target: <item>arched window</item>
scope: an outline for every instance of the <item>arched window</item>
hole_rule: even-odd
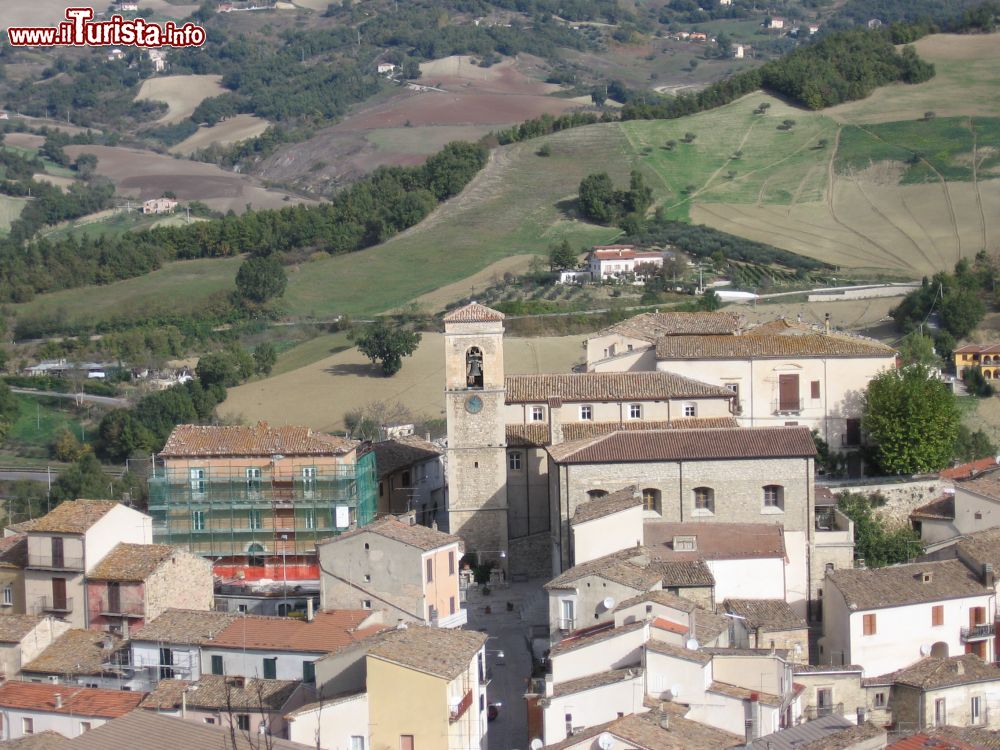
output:
[[[714,500],[714,491],[711,487],[697,487],[693,490],[694,496],[695,510],[707,513],[714,513],[715,509]]]
[[[263,567],[265,564],[265,559],[264,557],[265,549],[263,545],[258,543],[252,543],[247,546],[248,563],[250,566]]]
[[[608,492],[604,490],[600,489],[594,489],[587,492],[588,498],[592,500],[607,496]]]
[[[644,510],[648,511],[661,512],[661,495],[660,491],[654,488],[645,488],[642,492]]]
[[[472,347],[467,351],[466,360],[466,367],[467,387],[481,389],[483,388],[483,355],[481,351],[478,347]]]
[[[763,488],[763,505],[765,509],[769,509],[782,511],[784,508],[783,487],[779,485],[768,485]]]

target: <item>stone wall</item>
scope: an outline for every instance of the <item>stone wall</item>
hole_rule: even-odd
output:
[[[543,578],[547,580],[554,575],[552,568],[552,538],[550,532],[546,531],[541,533],[525,537],[509,540],[509,575],[513,578]]]
[[[868,495],[879,494],[887,500],[886,504],[875,509],[876,513],[891,524],[899,526],[909,526],[909,514],[916,508],[929,502],[940,496],[946,488],[952,487],[950,482],[935,477],[910,481],[866,483],[862,482],[846,482],[827,485],[835,495],[846,492]]]
[[[145,587],[146,605],[146,621],[152,620],[168,608],[174,608],[207,611],[214,607],[214,584],[211,561],[183,550],[177,549],[172,558],[160,566],[146,581]]]

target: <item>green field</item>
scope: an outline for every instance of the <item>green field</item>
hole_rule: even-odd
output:
[[[120,316],[147,317],[161,311],[192,311],[206,302],[211,295],[222,290],[232,289],[236,273],[242,260],[239,256],[231,258],[184,261],[169,264],[151,274],[102,286],[71,289],[40,296],[28,303],[12,306],[17,317],[32,317],[52,314],[58,310],[64,310],[68,320],[100,320]]]
[[[92,426],[92,420],[81,420],[74,414],[72,401],[43,396],[31,396],[18,394],[17,399],[20,406],[20,412],[13,424],[3,444],[4,451],[38,458],[48,455],[49,447],[55,439],[64,429],[68,429],[79,439],[88,440],[88,425]]]
[[[0,195],[0,233],[4,233],[8,232],[12,223],[19,217],[21,212],[26,204],[30,199],[4,195]]]

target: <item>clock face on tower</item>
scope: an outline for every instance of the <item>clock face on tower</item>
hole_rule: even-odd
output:
[[[482,400],[478,395],[473,395],[466,399],[465,407],[468,412],[472,414],[477,414],[482,410],[483,404]]]

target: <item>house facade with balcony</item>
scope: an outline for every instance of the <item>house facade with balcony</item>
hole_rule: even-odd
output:
[[[425,439],[412,435],[405,435],[372,444],[378,475],[378,513],[380,517],[387,514],[400,515],[413,512],[418,523],[430,527],[445,509],[445,485],[443,451],[437,446]]]
[[[368,706],[371,747],[413,750],[426,747],[444,750],[465,750],[485,747],[487,724],[486,634],[467,630],[409,626],[392,632],[368,649],[366,660]]]
[[[182,546],[192,552],[231,564],[270,569],[278,579],[284,566],[315,566],[315,542],[370,522],[375,518],[377,486],[374,454],[362,443],[296,426],[272,427],[263,422],[251,426],[220,426],[180,425],[174,429],[159,456],[149,484],[149,510],[152,517],[155,542]]]
[[[867,674],[882,674],[907,667],[925,656],[946,657],[969,653],[989,662],[995,659],[996,594],[992,571],[974,571],[958,559],[936,562],[922,562],[877,569],[850,569],[830,571],[826,576],[823,601],[823,635],[819,641],[820,663],[861,665]]]
[[[121,543],[117,545],[87,574],[87,610],[91,627],[127,636],[129,632],[142,628],[145,623],[170,608],[193,610],[211,610],[214,604],[214,587],[211,562],[180,548],[166,545]]]
[[[316,546],[321,577],[321,609],[368,609],[384,612],[386,622],[394,623],[397,619],[440,627],[462,627],[468,615],[461,605],[459,567],[464,548],[462,539],[416,523],[412,513],[401,520],[389,515],[363,528],[321,542]]]
[[[150,544],[152,535],[151,520],[149,516],[113,501],[79,499],[64,502],[44,516],[29,523],[25,528],[27,535],[27,557],[25,571],[25,599],[27,611],[38,614],[49,614],[65,620],[75,628],[89,628],[91,624],[87,603],[87,576],[119,543]]]

